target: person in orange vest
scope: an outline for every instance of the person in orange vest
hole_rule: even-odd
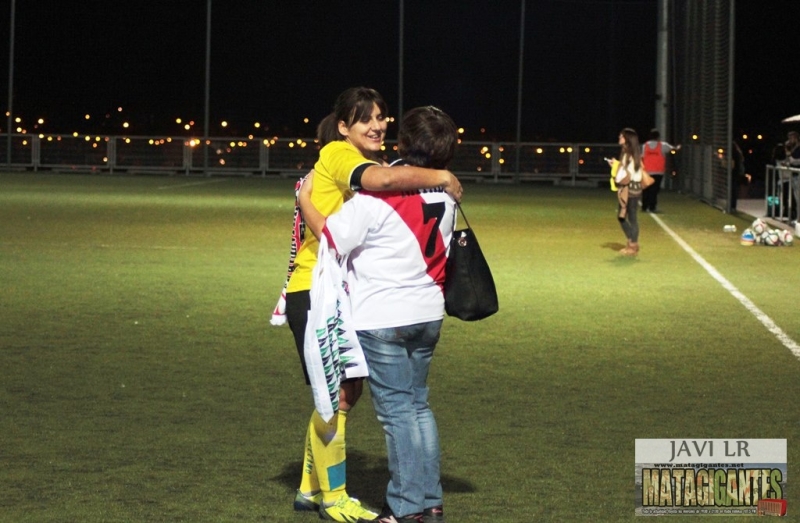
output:
[[[642,153],[642,159],[644,167],[655,180],[653,184],[644,190],[642,196],[642,211],[657,213],[657,204],[658,196],[666,169],[667,159],[667,155],[675,151],[680,150],[681,145],[673,146],[666,142],[660,140],[660,132],[656,129],[652,129],[649,134],[648,141],[643,144]]]

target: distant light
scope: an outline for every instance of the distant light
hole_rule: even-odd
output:
[[[568,151],[566,152],[572,153],[573,151],[572,147],[568,147],[566,150]]]
[[[123,110],[123,109],[121,106],[117,108],[118,113],[119,112],[122,112]]]
[[[308,119],[307,117],[303,119],[303,122],[306,124],[310,123],[309,122],[309,117]]]
[[[505,162],[505,160],[501,158],[499,161],[499,164],[504,164]]]
[[[222,127],[226,127],[228,126],[228,122],[226,121],[222,121],[221,124]]]
[[[37,120],[38,124],[44,124],[44,119],[41,118]]]
[[[186,130],[190,130],[191,126],[189,124],[185,124],[187,125],[184,125],[184,129]]]
[[[480,133],[484,134],[486,131],[486,129],[482,127],[480,130]]]
[[[127,129],[128,127],[129,129],[129,124],[128,122],[124,122],[122,126]]]
[[[541,154],[543,153],[543,149],[541,148],[537,148],[536,151],[537,154]]]
[[[91,118],[89,114],[87,114],[84,116],[85,120],[89,120]]]
[[[559,150],[559,152],[564,153],[566,152],[564,147],[561,147]]]
[[[499,146],[499,150],[500,152],[504,152],[504,148],[503,146]]]
[[[585,153],[587,153],[591,152],[591,148],[590,147],[586,147],[584,150]]]
[[[748,139],[748,135],[747,134],[743,134],[742,137],[743,140],[747,140]]]
[[[492,158],[491,157],[491,153],[486,153],[485,156],[488,159]]]
[[[261,126],[260,122],[255,122],[254,125],[255,128],[260,128]]]
[[[73,137],[78,137],[78,133],[77,132],[73,132]]]
[[[16,117],[15,120],[16,123],[21,123],[21,121],[22,121],[20,117]]]
[[[181,124],[182,123],[182,119],[179,117],[180,118],[176,118],[176,120],[175,120],[177,124]]]
[[[758,136],[757,134],[757,139],[760,140],[764,139],[763,138],[763,135],[759,134]]]
[[[692,137],[693,140],[698,140],[699,138],[699,136],[697,134],[693,134]]]
[[[461,128],[458,128],[457,132],[459,133],[457,134],[464,134],[465,130],[463,127],[459,127]]]

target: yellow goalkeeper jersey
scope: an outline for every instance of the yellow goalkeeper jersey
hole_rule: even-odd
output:
[[[326,217],[338,211],[346,200],[352,197],[353,192],[361,189],[361,176],[366,168],[371,165],[377,165],[377,162],[366,159],[357,148],[345,141],[335,141],[324,146],[320,151],[319,159],[315,165],[311,200],[316,209]],[[313,269],[317,262],[319,243],[310,230],[306,230],[305,237],[297,253],[294,263],[295,267],[287,287],[287,292],[294,292],[310,290]]]

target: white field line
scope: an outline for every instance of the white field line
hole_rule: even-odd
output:
[[[171,185],[159,186],[158,189],[160,190],[178,188],[210,184],[213,183],[217,183],[227,181],[225,178],[216,178],[218,179],[213,179],[201,181]]]
[[[680,237],[673,231],[655,214],[649,213],[659,226],[668,234],[699,264],[733,296],[761,323],[798,359],[800,359],[800,345],[787,335],[781,328],[777,326],[773,320],[762,311],[747,297],[742,293],[710,264],[696,252]]]

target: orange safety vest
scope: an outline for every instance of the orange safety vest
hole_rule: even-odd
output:
[[[649,143],[645,143],[642,160],[644,167],[649,173],[662,174],[666,171],[666,157],[663,152],[663,146],[660,141],[656,143],[654,148],[649,147]]]

